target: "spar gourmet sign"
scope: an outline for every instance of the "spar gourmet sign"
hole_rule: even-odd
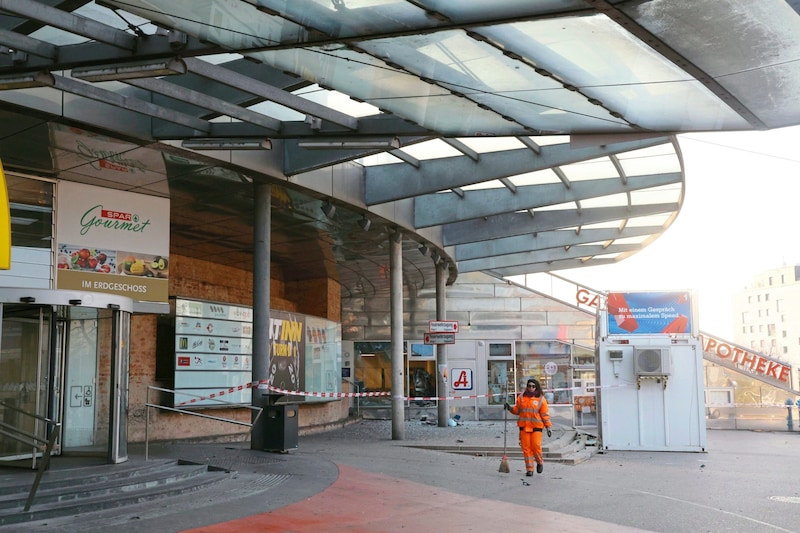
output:
[[[731,344],[703,333],[701,337],[706,360],[710,356],[722,365],[739,371],[757,375],[766,381],[772,382],[779,386],[785,386],[790,385],[791,367],[782,363],[761,355],[750,352],[736,345]]]
[[[169,203],[168,199],[68,182],[59,182],[57,220],[58,229],[56,287],[60,289],[110,293],[128,297],[138,301],[168,302],[169,254]]]

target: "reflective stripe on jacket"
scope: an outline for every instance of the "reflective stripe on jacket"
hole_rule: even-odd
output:
[[[519,429],[537,429],[541,430],[544,427],[551,427],[551,423],[548,411],[548,405],[546,400],[543,395],[539,397],[527,397],[520,393],[517,397],[516,404],[511,408],[511,412],[519,417],[517,423]]]

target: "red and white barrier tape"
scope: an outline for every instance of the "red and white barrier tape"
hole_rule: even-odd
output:
[[[274,387],[266,380],[247,383],[205,396],[201,396],[176,404],[177,407],[194,404],[208,400],[219,399],[224,396],[247,389],[256,388],[266,388],[272,392],[294,396],[326,398],[353,398],[376,397],[386,397],[391,396],[391,392],[312,392],[291,390]],[[402,396],[401,399],[409,401],[428,401],[461,400],[484,398],[503,397],[504,393],[449,396],[440,397],[436,396]],[[585,391],[586,389],[574,387],[568,388],[545,389],[545,392],[564,391]],[[593,387],[593,389],[626,387],[631,385],[612,385],[604,387]]]

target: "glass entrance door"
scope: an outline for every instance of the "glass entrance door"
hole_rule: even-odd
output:
[[[127,461],[128,368],[129,362],[128,338],[129,334],[129,313],[114,309],[75,307],[62,308],[66,334],[65,345],[64,400],[63,449],[65,453],[103,454],[110,463]]]
[[[47,438],[45,424],[33,416],[49,417],[47,400],[51,382],[52,370],[50,366],[50,337],[52,310],[51,306],[1,304],[2,320],[0,330],[0,431],[0,450],[0,460],[9,461],[34,457],[36,450],[12,438],[9,434],[19,435],[21,431],[43,439]]]

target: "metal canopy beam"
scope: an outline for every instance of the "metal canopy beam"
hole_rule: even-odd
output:
[[[637,227],[627,227],[621,230],[616,228],[593,228],[577,231],[569,229],[533,232],[527,234],[458,245],[455,250],[454,256],[457,261],[463,261],[501,255],[524,252],[536,249],[543,249],[592,243],[652,235],[659,233],[664,229],[660,226],[639,226]]]
[[[185,61],[190,72],[239,89],[297,111],[352,130],[358,130],[358,119],[269,85],[255,80],[251,78],[217,65],[193,58],[187,58]]]
[[[545,231],[574,227],[578,225],[590,225],[623,219],[677,212],[681,206],[677,203],[664,203],[630,207],[608,207],[583,209],[579,217],[575,210],[558,210],[538,212],[533,219],[527,212],[511,213],[486,218],[464,221],[446,225],[442,228],[443,246],[450,246]]]
[[[643,248],[641,244],[629,243],[609,246],[599,245],[582,245],[566,248],[553,248],[531,251],[522,253],[463,261],[459,261],[457,265],[460,273],[487,270],[496,270],[502,268],[527,267],[527,265],[557,260],[624,253],[637,251]]]
[[[562,183],[523,186],[517,188],[516,193],[504,188],[466,191],[463,198],[453,194],[429,194],[415,199],[415,228],[421,228],[507,213],[534,208],[554,205],[673,184],[682,182],[683,177],[680,172],[651,175],[631,176],[625,184],[618,178],[597,179],[573,183],[568,189]]]
[[[548,261],[520,266],[487,270],[486,272],[500,278],[512,276],[545,272],[550,272],[575,268],[581,268],[606,265],[617,263],[622,258],[616,257],[595,257],[588,259],[576,258]]]
[[[539,155],[527,148],[481,154],[479,161],[463,156],[423,161],[418,170],[406,168],[399,177],[395,165],[374,166],[367,168],[365,187],[365,200],[368,206],[474,184],[494,179],[508,177],[585,160],[664,144],[673,141],[669,136],[649,139],[639,139],[596,146],[573,148],[567,143],[543,147]]]
[[[123,109],[184,126],[189,128],[207,133],[211,132],[211,124],[207,121],[182,113],[177,112],[136,98],[130,97],[69,78],[54,75],[54,88],[101,102]],[[92,120],[89,115],[86,120]]]
[[[77,16],[65,11],[48,6],[40,2],[13,0],[0,0],[0,10],[8,12],[22,17],[34,19],[67,32],[111,45],[120,48],[131,51],[135,50],[137,41],[136,37],[118,29],[84,17]]]
[[[248,123],[272,130],[276,133],[281,129],[281,122],[273,118],[230,103],[174,84],[160,79],[154,79],[126,80],[127,84],[197,106],[201,108],[232,117]]]
[[[36,39],[11,31],[0,29],[0,44],[4,45],[13,50],[18,50],[50,60],[54,60],[58,54],[58,47],[46,42]]]

